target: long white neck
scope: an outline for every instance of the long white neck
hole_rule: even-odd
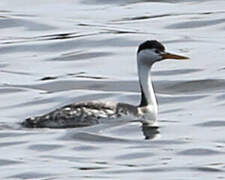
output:
[[[138,70],[139,80],[141,92],[141,102],[139,106],[140,107],[148,107],[157,114],[158,109],[157,106],[157,102],[153,87],[151,77],[151,73],[150,73],[152,65],[148,66],[147,65],[142,63],[139,60],[138,65]]]

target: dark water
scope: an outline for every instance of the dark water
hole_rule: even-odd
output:
[[[39,179],[43,180],[70,179],[138,179],[186,180],[201,179],[208,180],[225,178],[225,140],[224,136],[225,124],[225,63],[224,59],[225,55],[225,0],[204,0],[184,2],[180,0],[150,1],[121,0],[111,1],[102,0],[88,1],[68,0],[64,1],[48,0],[29,1],[25,0],[1,0],[0,5],[0,134],[0,179]],[[170,51],[179,53],[191,57],[191,61],[166,61],[156,65],[153,70],[153,76],[159,104],[159,128],[153,128],[143,126],[139,123],[126,123],[102,124],[91,127],[61,130],[47,129],[24,129],[18,124],[29,116],[42,114],[61,106],[74,102],[88,100],[104,100],[125,102],[135,104],[139,102],[139,89],[137,81],[136,62],[136,49],[139,43],[147,39],[156,39],[162,41]]]

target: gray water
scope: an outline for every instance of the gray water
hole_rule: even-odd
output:
[[[129,179],[186,180],[201,179],[208,180],[225,178],[225,139],[224,135],[225,127],[225,80],[224,76],[225,70],[225,0],[200,0],[196,1],[166,0],[157,1],[117,0],[113,1],[101,0],[90,1],[86,0],[39,0],[35,1],[23,0],[1,0],[0,5],[0,170],[0,179],[18,180],[23,179],[53,180],[82,179]],[[162,42],[170,52],[174,52],[190,57],[191,61],[174,61],[170,60],[159,63],[154,66],[152,74],[159,104],[158,128],[143,127],[139,122],[127,123],[123,122],[105,123],[90,127],[69,129],[27,129],[20,126],[21,121],[30,116],[40,115],[70,103],[89,100],[118,101],[138,105],[140,97],[137,79],[136,62],[136,52],[138,44],[148,39],[156,39]]]

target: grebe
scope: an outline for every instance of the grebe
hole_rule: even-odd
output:
[[[139,120],[143,121],[147,120],[155,122],[158,110],[157,103],[151,79],[150,71],[153,64],[162,60],[167,59],[188,59],[188,57],[178,55],[165,52],[165,47],[159,42],[155,40],[149,40],[139,45],[137,53],[137,64],[139,81],[141,93],[141,100],[139,105],[135,106],[128,104],[121,103],[85,102],[71,104],[55,110],[47,114],[41,116],[28,118],[22,124],[27,127],[36,128],[48,127],[49,128],[67,128],[76,127],[87,126],[99,123],[106,120],[113,119],[122,119]]]

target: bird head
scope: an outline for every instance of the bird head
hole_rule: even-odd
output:
[[[181,60],[190,59],[187,57],[183,56],[166,52],[165,49],[165,47],[159,42],[155,40],[148,40],[139,45],[138,52],[137,50],[138,63],[144,64],[149,66],[155,63],[156,62],[161,61],[166,59],[170,59]]]

